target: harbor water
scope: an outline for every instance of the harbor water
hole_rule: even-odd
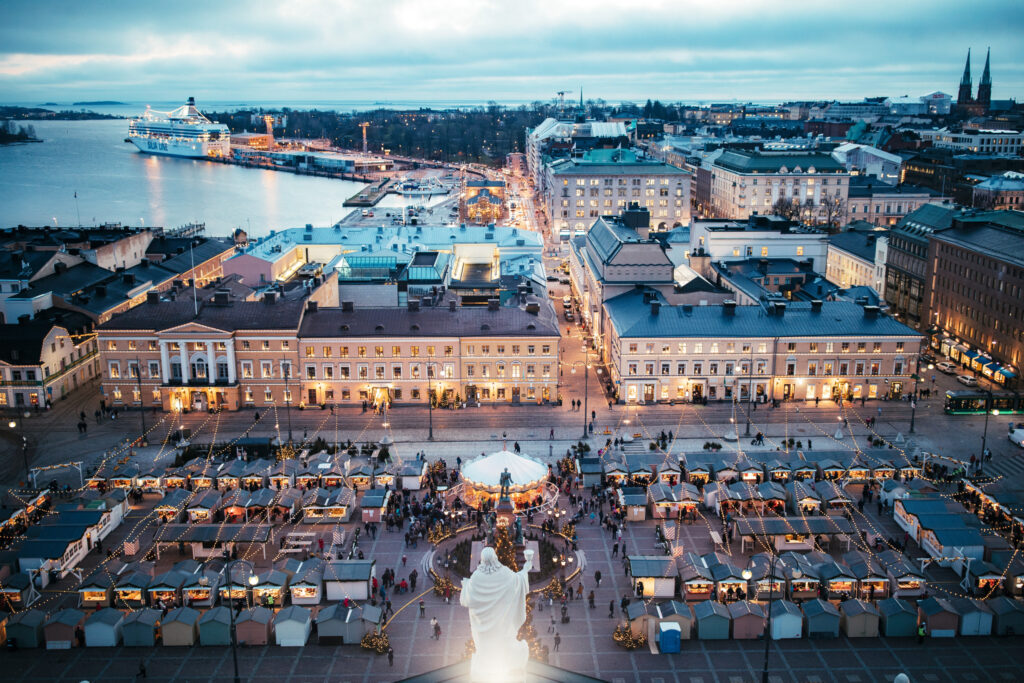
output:
[[[252,238],[267,235],[270,231],[310,224],[326,227],[354,210],[341,204],[364,186],[360,183],[190,159],[141,154],[134,145],[126,142],[127,120],[97,120],[93,121],[30,121],[43,143],[0,146],[0,227],[56,225],[68,227],[117,222],[128,225],[174,227],[195,222],[206,223],[208,235],[228,235],[235,228],[244,228]],[[442,199],[387,196],[377,208],[382,211],[408,204],[427,205]]]

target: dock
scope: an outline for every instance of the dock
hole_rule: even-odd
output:
[[[394,179],[388,178],[377,182],[361,190],[351,197],[343,202],[343,206],[350,207],[370,207],[374,206],[387,194]]]

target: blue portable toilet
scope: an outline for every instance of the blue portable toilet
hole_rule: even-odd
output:
[[[659,623],[658,636],[658,640],[659,648],[662,653],[679,653],[681,648],[681,629],[679,623],[664,621]]]

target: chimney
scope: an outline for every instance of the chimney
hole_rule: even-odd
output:
[[[487,303],[487,307],[488,311],[499,311],[499,298],[488,298]]]
[[[819,314],[822,310],[822,301],[816,299],[811,301],[811,311]]]
[[[734,300],[730,299],[723,301],[723,315],[731,317],[735,315],[735,310],[738,303]]]
[[[24,325],[28,324],[31,320],[31,316],[27,314],[22,315],[18,316],[18,320],[19,324]]]
[[[107,292],[106,291],[106,285],[99,285],[95,287],[95,295],[98,297],[105,297]]]
[[[350,300],[346,300],[341,302],[341,308],[342,312],[354,312],[354,302]]]
[[[661,306],[661,302],[657,300],[652,300],[650,306],[651,304],[651,315],[655,316],[659,315]]]
[[[275,304],[277,299],[277,291],[268,291],[264,293],[263,298],[264,303],[271,305]]]
[[[771,314],[782,318],[785,314],[787,304],[783,302],[773,302],[771,309]]]
[[[125,285],[132,286],[135,284],[135,278],[134,274],[130,273],[124,273],[122,277]]]
[[[650,220],[650,213],[646,207],[642,207],[636,202],[630,202],[626,209],[621,212],[621,222],[627,227],[635,231],[643,239],[649,238]]]
[[[155,290],[151,290],[147,292],[147,304],[158,304],[160,301],[160,295],[159,291]]]
[[[408,310],[411,312],[415,312],[420,310],[420,301],[414,298],[408,299]]]
[[[864,315],[865,319],[875,319],[879,317],[880,307],[875,305],[865,305],[864,308]]]
[[[769,260],[767,259],[760,259],[758,263],[758,270],[761,274],[766,275],[768,274]]]
[[[312,313],[316,313],[318,310],[318,302],[314,300],[307,301],[307,312]]]

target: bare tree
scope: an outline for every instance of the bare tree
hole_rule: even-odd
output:
[[[985,191],[980,192],[975,189],[972,199],[973,207],[984,210],[992,210],[996,208],[995,194]]]
[[[801,223],[808,224],[814,222],[819,213],[818,208],[813,199],[809,199],[802,204],[799,204],[799,218]],[[799,202],[799,200],[795,200],[794,201]]]
[[[839,223],[845,215],[846,207],[846,201],[837,193],[830,195],[826,194],[822,198],[819,204],[827,226],[829,230],[839,227]]]
[[[800,210],[800,203],[798,198],[793,198],[781,197],[772,205],[772,214],[791,220],[799,216]]]

